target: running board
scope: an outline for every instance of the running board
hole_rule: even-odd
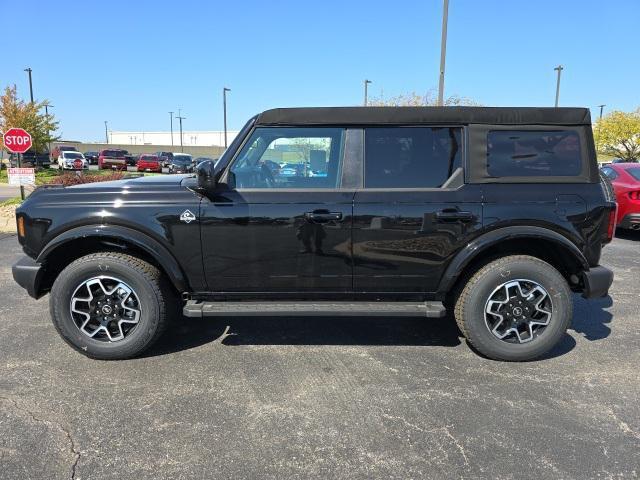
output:
[[[305,316],[410,316],[414,317],[423,316],[431,318],[443,318],[446,314],[446,310],[442,303],[433,301],[429,302],[229,302],[225,301],[213,302],[208,302],[196,300],[188,300],[183,309],[183,315],[187,317],[236,316],[292,316],[296,315]]]

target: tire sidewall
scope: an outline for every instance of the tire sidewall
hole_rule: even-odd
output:
[[[483,271],[474,288],[468,296],[464,307],[466,328],[472,344],[482,353],[492,358],[507,360],[530,360],[547,352],[560,341],[571,321],[573,307],[571,293],[565,280],[556,269],[541,261],[533,261],[525,259],[518,259]],[[531,342],[520,344],[513,344],[499,339],[491,332],[486,324],[484,314],[486,302],[497,287],[508,281],[519,279],[531,280],[541,285],[550,295],[552,303],[552,317],[549,325]]]
[[[107,359],[133,356],[137,352],[143,349],[153,338],[158,327],[160,314],[160,302],[153,287],[145,276],[136,269],[131,266],[114,259],[102,258],[73,264],[62,272],[54,284],[51,294],[51,304],[54,324],[63,338],[75,348],[90,357]],[[80,331],[71,316],[70,307],[71,298],[76,289],[84,282],[92,278],[101,276],[113,277],[124,282],[134,290],[140,303],[141,311],[139,323],[135,327],[124,339],[114,342],[102,341],[91,338]]]

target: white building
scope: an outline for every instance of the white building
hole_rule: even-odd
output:
[[[167,131],[163,132],[150,132],[108,131],[109,144],[126,145],[153,145],[180,146],[180,131],[173,131],[173,140],[171,133]],[[182,136],[182,144],[185,146],[225,146],[224,131],[183,131]],[[230,144],[239,131],[227,131],[227,143]]]

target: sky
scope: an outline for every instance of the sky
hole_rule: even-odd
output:
[[[36,100],[49,100],[60,123],[60,135],[67,140],[100,141],[104,138],[104,120],[112,131],[169,131],[169,111],[182,111],[185,130],[221,130],[223,126],[222,87],[228,86],[228,129],[239,129],[252,115],[273,107],[358,105],[363,103],[363,79],[370,79],[369,97],[388,97],[411,92],[423,94],[438,87],[442,0],[346,0],[190,1],[89,1],[0,0],[2,52],[0,87],[16,84],[20,98],[29,99],[27,67],[33,68],[33,91]],[[559,105],[592,107],[592,115],[598,115],[597,105],[606,104],[605,111],[634,109],[640,106],[640,0],[450,0],[446,68],[445,95],[458,94],[488,106],[554,106],[556,82],[555,66],[563,64]]]

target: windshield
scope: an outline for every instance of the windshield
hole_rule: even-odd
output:
[[[633,168],[628,168],[627,171],[630,175],[634,177],[635,179],[640,181],[640,167],[637,167]]]
[[[82,154],[78,152],[63,152],[64,158],[74,159],[79,158],[81,159],[82,158]]]
[[[144,155],[140,157],[140,160],[145,161],[156,161],[158,160],[156,156],[146,155]]]
[[[191,156],[181,155],[174,155],[173,158],[173,163],[180,164],[184,164],[191,163],[192,159]]]

